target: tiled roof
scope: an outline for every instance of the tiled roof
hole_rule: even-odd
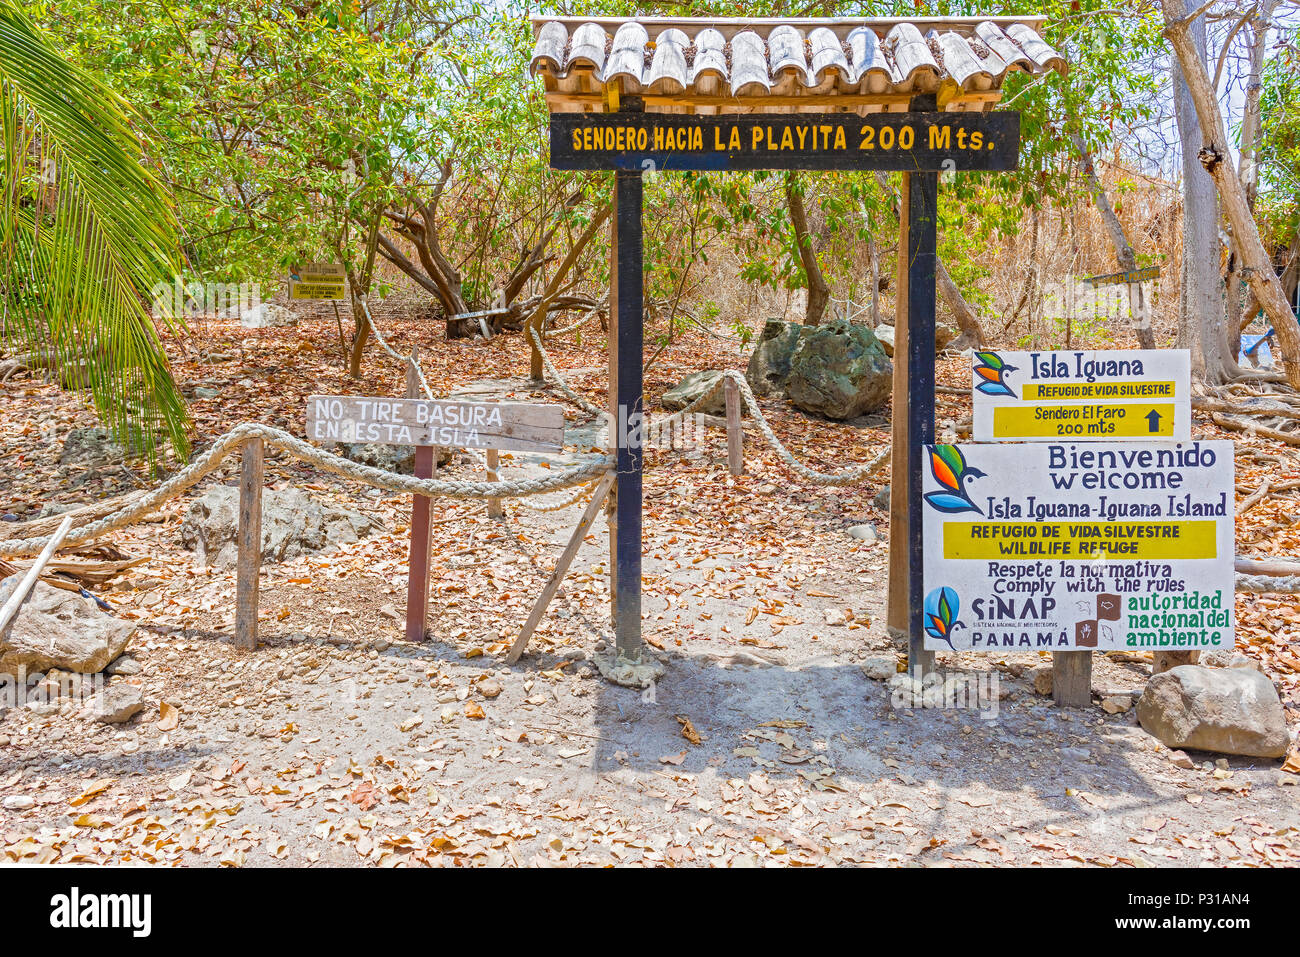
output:
[[[544,80],[551,112],[603,111],[628,95],[642,96],[647,111],[714,113],[785,112],[903,112],[916,94],[934,93],[940,109],[984,111],[999,99],[1003,79],[1015,69],[1038,75],[1052,69],[1065,73],[1066,61],[1037,34],[1042,18],[919,18],[908,20],[850,19],[605,19],[547,18],[534,20],[536,43],[530,69]]]

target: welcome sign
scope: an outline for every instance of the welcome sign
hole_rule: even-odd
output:
[[[1027,441],[1090,441],[1123,439],[1190,440],[1190,353],[1186,350],[1068,350],[1032,352],[978,351],[973,354],[972,369],[973,406],[972,435],[976,441],[1022,440]]]
[[[923,482],[925,647],[938,650],[1057,650],[1100,649],[1193,650],[1233,646],[1234,464],[1230,440],[1171,443],[939,445],[926,448]]]

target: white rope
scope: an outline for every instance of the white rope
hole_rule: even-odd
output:
[[[482,499],[529,496],[555,491],[588,482],[613,468],[613,458],[606,457],[536,478],[497,482],[415,478],[358,463],[318,448],[284,431],[257,423],[243,423],[221,436],[191,464],[146,495],[115,512],[71,532],[65,540],[65,547],[80,544],[135,522],[156,511],[163,503],[179,496],[216,469],[227,456],[248,440],[257,438],[323,470],[375,487],[394,492],[466,499]],[[38,554],[50,537],[29,539],[0,540],[0,557]]]
[[[606,308],[605,304],[602,302],[588,311],[580,318],[575,322],[568,326],[547,330],[548,335],[562,335],[576,330]]]
[[[837,486],[854,484],[877,471],[890,460],[891,452],[889,446],[866,464],[836,472],[822,472],[811,468],[798,461],[779,439],[764,415],[745,377],[740,373],[733,370],[724,370],[712,388],[680,411],[656,422],[661,429],[693,412],[724,387],[725,380],[729,379],[737,384],[741,396],[764,438],[790,470],[814,484],[828,486]]]
[[[387,354],[414,369],[417,377],[420,381],[420,388],[424,393],[426,399],[433,399],[433,391],[429,389],[429,383],[424,376],[424,369],[420,364],[420,360],[399,354],[385,340],[372,316],[363,296],[361,300],[361,308],[376,340]],[[560,502],[543,502],[539,506],[520,498],[520,505],[533,512],[557,512],[578,502],[595,487],[594,482],[589,482],[572,495],[566,495]],[[494,480],[503,481],[499,471],[487,463],[487,457],[476,449],[466,449],[470,458]],[[575,329],[598,311],[593,311],[570,328]],[[550,368],[557,381],[560,377],[559,372],[555,372],[555,368],[552,364]],[[477,313],[465,313],[465,316],[479,315]],[[571,395],[577,395],[570,390]],[[462,320],[464,315],[457,318]],[[489,308],[489,313],[494,311]]]
[[[561,394],[585,411],[599,417],[609,418],[609,412],[596,406],[572,389],[554,365],[544,347],[535,327],[529,325],[528,330],[533,342],[537,349],[542,360],[545,371],[550,375]]]
[[[1272,576],[1237,574],[1235,580],[1235,590],[1241,592],[1291,594],[1300,594],[1300,576]]]

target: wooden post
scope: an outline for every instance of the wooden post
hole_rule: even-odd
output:
[[[615,175],[615,218],[617,225],[617,331],[615,337],[617,349],[615,394],[616,414],[611,426],[616,435],[616,456],[615,547],[612,564],[615,571],[614,620],[617,655],[636,661],[641,656],[641,568],[643,428],[643,256],[642,213],[643,185],[641,173],[619,170]]]
[[[418,642],[424,640],[428,606],[431,535],[431,499],[427,496],[413,495],[408,566],[408,586],[405,636],[407,641]],[[414,474],[418,478],[433,478],[437,470],[437,449],[431,446],[415,446]],[[413,346],[406,374],[406,398],[420,397],[419,379],[416,370],[418,359],[418,348]]]
[[[508,652],[506,660],[508,664],[514,664],[522,654],[547,607],[555,595],[568,569],[592,525],[614,481],[614,475],[606,474],[601,480],[558,560],[552,573],[537,600],[520,634]]]
[[[1159,674],[1181,665],[1194,664],[1199,660],[1200,651],[1155,651],[1153,655],[1153,674]]]
[[[725,415],[727,438],[727,456],[730,475],[739,476],[744,474],[743,441],[743,434],[741,426],[741,404],[738,385],[729,377],[724,380]]]
[[[497,449],[489,449],[486,453],[486,460],[489,471],[489,481],[499,482],[500,478],[497,472],[499,468],[499,453]],[[498,497],[489,498],[488,509],[488,517],[496,519],[502,518],[504,514],[502,500]]]
[[[924,675],[934,669],[934,653],[924,648],[923,610],[924,594],[921,478],[926,446],[934,442],[935,324],[935,292],[938,174],[934,172],[903,173],[902,180],[892,425],[890,571],[888,601],[888,626],[894,634],[908,637],[908,669],[915,675]]]
[[[235,628],[235,645],[241,649],[254,650],[257,645],[261,551],[262,492],[264,472],[264,446],[261,438],[248,439],[242,446],[239,492],[239,513],[237,533],[237,570]]]
[[[1089,707],[1091,703],[1092,651],[1053,651],[1053,698],[1058,707]]]

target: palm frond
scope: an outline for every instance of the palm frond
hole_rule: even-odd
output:
[[[177,222],[164,186],[143,162],[141,142],[131,125],[136,118],[128,103],[103,84],[65,59],[10,0],[0,0],[0,273],[0,341],[52,356],[66,384],[87,389],[100,416],[127,448],[154,458],[160,440],[168,439],[179,456],[188,454],[188,417],[145,303],[155,289],[170,288],[180,266]]]

